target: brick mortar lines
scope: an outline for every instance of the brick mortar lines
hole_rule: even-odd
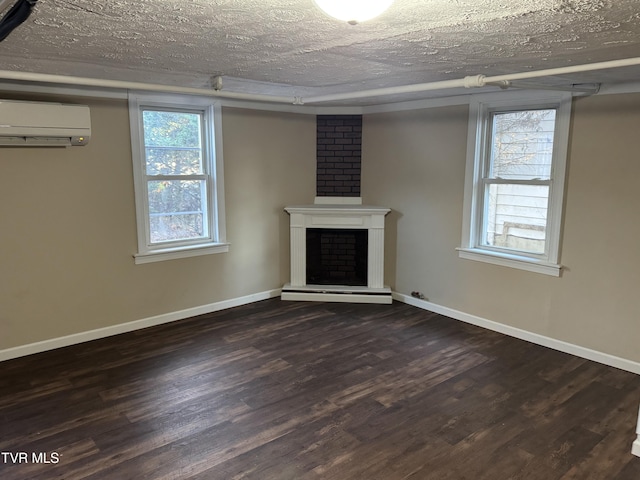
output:
[[[334,196],[357,197],[361,196],[361,155],[362,115],[317,115],[317,157],[316,196]]]

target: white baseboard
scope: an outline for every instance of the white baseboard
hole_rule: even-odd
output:
[[[124,333],[218,311],[280,296],[283,289],[275,289],[258,293],[214,303],[107,327],[2,350],[0,350],[0,362],[11,359]],[[393,299],[408,304],[461,321],[550,348],[591,360],[640,375],[640,363],[607,354],[489,320],[430,302],[399,293],[393,292]]]
[[[395,292],[392,294],[395,300],[458,320],[536,344],[600,363],[640,375],[640,363],[630,360],[618,357],[538,334],[489,320],[430,302]]]
[[[280,296],[281,289],[272,290],[192,308],[187,309],[116,325],[88,331],[7,349],[0,350],[0,362],[11,359],[55,349],[141,329],[218,311]]]
[[[640,457],[640,407],[638,415],[636,432],[637,434],[637,438],[632,445],[632,451],[631,453],[636,456]]]

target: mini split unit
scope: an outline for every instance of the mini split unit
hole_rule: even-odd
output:
[[[84,105],[75,105],[55,103],[30,102],[6,100],[0,100],[0,146],[77,146],[86,145],[91,137],[91,127],[89,107]]]

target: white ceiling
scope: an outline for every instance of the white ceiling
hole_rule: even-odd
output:
[[[0,44],[0,70],[33,72],[208,88],[213,76],[224,76],[224,89],[303,96],[456,79],[472,74],[496,75],[640,56],[640,0],[396,0],[390,9],[377,19],[353,26],[326,17],[311,0],[39,0],[31,17]],[[635,81],[640,75],[640,67],[627,67],[564,77],[543,79],[536,82],[563,84],[598,82],[613,83]]]

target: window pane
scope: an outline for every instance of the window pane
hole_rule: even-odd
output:
[[[518,185],[508,184],[491,184],[487,187],[486,196],[486,207],[484,224],[483,245],[513,249],[538,254],[544,254],[545,248],[549,186]]]
[[[143,114],[144,138],[146,161],[146,170],[148,175],[161,174],[198,174],[203,172],[201,132],[201,114],[197,113],[145,110]]]
[[[202,153],[201,149],[178,149],[169,147],[163,148],[153,148],[145,147],[147,167],[147,175],[189,175],[202,173]]]
[[[492,141],[491,164],[489,177],[493,178],[514,179],[550,179],[551,170],[556,110],[554,108],[543,110],[533,110],[494,114],[492,125],[493,136]]]
[[[150,221],[150,239],[152,243],[200,238],[208,236],[206,205],[206,188],[204,180],[170,180],[157,181],[148,181],[148,197]]]

